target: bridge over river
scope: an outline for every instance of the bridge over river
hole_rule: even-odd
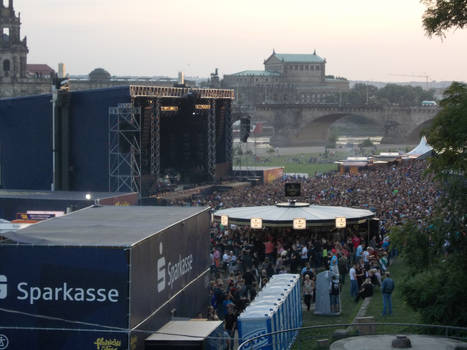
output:
[[[418,143],[421,130],[430,125],[432,120],[439,110],[438,106],[421,107],[369,106],[371,105],[357,106],[347,105],[343,106],[322,104],[259,104],[251,107],[233,108],[233,121],[244,116],[250,116],[253,122],[262,121],[274,126],[275,134],[272,141],[275,145],[286,146],[324,145],[328,139],[329,129],[332,124],[342,118],[350,116],[358,116],[384,132],[382,143]]]

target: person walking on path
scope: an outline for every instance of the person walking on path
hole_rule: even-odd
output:
[[[307,307],[307,311],[310,311],[311,302],[313,291],[313,282],[310,277],[310,275],[306,274],[304,278],[303,285],[303,287],[304,301]]]
[[[383,297],[383,309],[382,314],[383,316],[388,315],[392,315],[392,304],[391,295],[395,287],[395,283],[394,282],[390,277],[390,273],[387,271],[385,274],[386,277],[383,282],[381,288],[382,293]]]

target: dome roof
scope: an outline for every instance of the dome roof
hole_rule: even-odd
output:
[[[109,72],[102,68],[97,68],[90,72],[89,75],[89,79],[92,81],[105,81],[110,80],[111,76],[111,75]]]

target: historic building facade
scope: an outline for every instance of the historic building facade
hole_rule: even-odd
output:
[[[349,90],[349,83],[347,79],[326,75],[326,60],[317,55],[316,51],[312,54],[278,54],[274,50],[270,57],[264,61],[265,70],[261,71],[255,70],[248,70],[229,75],[225,75],[221,85],[225,88],[236,89],[236,105],[243,106],[261,104],[307,104],[337,102],[341,93]]]
[[[4,0],[0,1],[0,32],[1,36],[0,45],[0,97],[8,97],[37,94],[50,92],[51,86],[51,76],[54,72],[51,68],[45,65],[28,65],[27,60],[28,50],[26,36],[21,40],[21,23],[20,14],[16,15],[13,5],[13,0],[9,0],[7,4]]]

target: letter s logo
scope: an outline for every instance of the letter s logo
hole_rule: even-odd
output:
[[[166,274],[165,263],[165,259],[163,256],[157,260],[157,288],[158,292],[160,292],[164,290],[166,286]],[[159,250],[160,255],[164,254],[163,253],[163,247],[162,243],[160,243]]]
[[[7,296],[7,277],[4,275],[0,275],[0,299],[5,299]]]

